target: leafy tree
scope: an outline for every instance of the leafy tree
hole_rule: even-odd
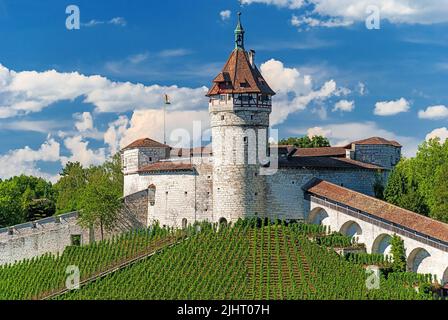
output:
[[[40,178],[22,175],[0,182],[0,226],[8,226],[34,220],[53,215],[55,212],[55,194],[52,184]]]
[[[82,191],[82,195],[79,203],[82,209],[80,213],[80,224],[85,227],[99,227],[101,232],[101,238],[104,239],[104,231],[109,231],[113,230],[119,212],[122,206],[121,193],[118,188],[114,188],[112,182],[114,178],[113,172],[104,167],[97,167],[89,169],[87,176],[87,183]]]
[[[431,215],[434,218],[444,222],[448,223],[448,163],[444,163],[439,169],[436,175],[435,182],[436,187],[434,191],[435,202]]]
[[[74,163],[70,162],[69,161],[60,174],[61,178],[59,180],[55,185],[55,188],[57,192],[57,202],[56,209],[58,214],[75,211],[81,209],[80,203],[83,190],[85,188],[87,181],[87,172],[78,161]]]
[[[391,239],[391,252],[393,259],[392,264],[392,268],[394,272],[405,272],[406,270],[406,251],[404,245],[404,241],[398,236],[394,234]]]
[[[328,139],[322,136],[314,136],[311,138],[307,136],[302,136],[304,137],[292,137],[285,139],[280,140],[279,143],[281,145],[293,145],[297,147],[304,148],[328,147],[330,147],[330,143]]]
[[[414,174],[412,159],[402,159],[398,165],[394,169],[390,175],[387,185],[384,192],[384,199],[388,202],[409,210],[428,216],[430,211],[425,198],[421,192],[419,186],[420,184]]]

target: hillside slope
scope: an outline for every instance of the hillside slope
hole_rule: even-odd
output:
[[[193,236],[181,243],[147,259],[91,283],[76,291],[60,296],[59,299],[172,299],[176,300],[189,299],[429,299],[431,294],[417,293],[413,286],[417,277],[392,276],[387,279],[382,275],[380,289],[368,290],[366,286],[366,273],[362,266],[349,262],[327,247],[320,246],[309,240],[308,235],[300,225],[267,224],[258,227],[252,222],[244,221],[231,228],[225,228],[216,233],[211,227],[203,227],[200,233]]]

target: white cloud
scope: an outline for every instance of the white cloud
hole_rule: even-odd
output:
[[[179,49],[172,49],[162,50],[158,55],[163,58],[181,57],[184,56],[189,55],[193,52],[191,50],[182,48],[177,48]]]
[[[122,148],[136,140],[147,137],[163,143],[163,129],[164,127],[162,110],[140,110],[134,112],[130,120],[125,116],[121,116],[115,121],[110,123],[108,129],[104,135],[104,142],[109,145],[110,153],[114,154]],[[201,139],[200,132],[207,131],[209,124],[209,114],[207,110],[201,111],[168,111],[166,114],[166,133],[167,143],[173,146],[180,146],[184,147],[188,146],[201,144]],[[193,125],[198,125],[197,132],[193,132]],[[182,136],[183,141],[179,141],[179,136]],[[202,140],[207,140],[204,136]]]
[[[83,140],[82,136],[79,135],[66,138],[64,142],[65,147],[71,152],[71,156],[67,157],[65,156],[59,157],[63,166],[68,162],[80,162],[84,166],[99,165],[103,163],[106,159],[106,153],[104,148],[100,148],[96,150],[90,149],[88,148],[89,142]]]
[[[332,111],[334,112],[340,110],[338,111],[346,112],[350,112],[354,110],[355,106],[355,105],[354,101],[342,100],[340,100],[340,101],[336,103]]]
[[[353,21],[346,21],[342,19],[337,18],[323,19],[314,18],[309,16],[303,16],[299,17],[294,14],[291,19],[291,25],[300,28],[305,27],[306,29],[310,28],[319,27],[324,27],[328,28],[339,27],[349,26],[353,24]]]
[[[398,135],[392,132],[379,127],[375,122],[367,121],[365,122],[354,122],[331,124],[308,128],[290,129],[289,132],[293,134],[301,135],[306,134],[310,136],[320,135],[328,138],[333,146],[344,146],[354,141],[371,137],[378,136],[391,140],[395,140],[403,145],[403,154],[408,157],[415,156],[418,146],[420,142],[419,139],[412,137]]]
[[[207,87],[195,88],[196,89],[174,86],[167,86],[135,84],[128,82],[113,82],[104,77],[96,75],[86,76],[77,72],[67,73],[60,73],[54,70],[42,72],[30,71],[15,72],[6,68],[0,64],[0,118],[8,118],[40,111],[54,103],[65,100],[73,100],[79,97],[84,97],[84,102],[94,104],[96,112],[123,112],[138,109],[156,109],[163,105],[163,97],[165,93],[171,96],[173,109],[191,110],[200,108],[206,105],[205,95],[207,91]]]
[[[50,137],[36,151],[27,146],[21,149],[12,150],[5,154],[0,156],[0,176],[3,180],[14,176],[23,174],[27,175],[31,175],[44,178],[53,182],[56,182],[57,177],[43,172],[37,167],[37,161],[54,162],[58,162],[60,158],[60,144]]]
[[[419,118],[424,119],[430,119],[434,120],[448,118],[448,109],[446,106],[442,105],[438,105],[436,106],[430,106],[425,110],[420,110],[418,114]]]
[[[242,4],[262,3],[265,4],[270,5],[274,5],[280,7],[286,7],[292,9],[298,9],[302,7],[306,1],[302,0],[242,0]]]
[[[439,138],[443,144],[448,138],[448,129],[445,127],[441,127],[443,128],[439,128],[435,129],[426,136],[426,140],[428,141],[432,139]]]
[[[144,61],[146,61],[149,57],[149,53],[147,52],[143,52],[145,53],[141,53],[129,56],[127,60],[133,64],[139,64]]]
[[[324,83],[320,88],[316,89],[313,86],[313,82],[311,76],[301,74],[298,69],[285,67],[283,63],[276,60],[272,59],[260,65],[260,69],[265,79],[277,94],[274,98],[275,107],[271,116],[271,125],[277,125],[285,121],[290,114],[305,109],[313,101],[320,102],[325,100],[334,95],[340,95],[346,92],[338,88],[334,80],[330,80]]]
[[[19,131],[28,131],[32,132],[45,133],[47,134],[52,131],[61,128],[68,124],[64,121],[60,121],[46,120],[41,121],[37,120],[33,121],[25,120],[23,121],[16,121],[0,122],[0,129],[4,130]]]
[[[108,21],[109,25],[110,24],[121,26],[126,26],[127,24],[127,22],[125,18],[121,17],[115,17]]]
[[[94,27],[99,25],[110,24],[123,27],[127,25],[127,22],[125,18],[121,17],[115,17],[107,21],[105,21],[93,19],[86,23],[82,23],[81,25],[85,27]]]
[[[90,112],[84,112],[80,114],[75,114],[74,117],[77,121],[75,123],[75,127],[76,127],[78,131],[83,132],[88,131],[93,129],[93,120],[92,116]]]
[[[224,10],[220,12],[220,16],[222,21],[225,21],[230,19],[231,15],[231,11],[229,10]]]
[[[298,0],[244,0],[243,2],[247,4],[256,3],[261,3],[294,9],[300,8],[305,9],[307,13],[301,18],[296,19],[309,19],[316,26],[321,26],[326,23],[333,24],[349,24],[352,22],[364,22],[369,14],[366,11],[367,7],[372,5],[378,7],[381,19],[385,19],[392,23],[398,24],[402,23],[411,24],[426,24],[443,23],[448,22],[448,0],[420,0],[416,1],[402,0],[310,0],[306,1]]]
[[[400,113],[409,111],[410,107],[410,103],[404,98],[400,98],[399,100],[391,101],[387,101],[377,102],[375,105],[374,115],[385,116],[389,116],[394,115]]]

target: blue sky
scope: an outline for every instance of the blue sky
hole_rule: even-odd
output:
[[[206,89],[225,62],[233,47],[233,32],[236,22],[236,12],[241,10],[246,36],[246,49],[254,48],[257,52],[256,61],[265,76],[277,92],[271,122],[281,137],[310,134],[324,134],[336,145],[371,136],[382,136],[399,140],[404,146],[404,153],[409,156],[415,153],[417,145],[428,137],[447,138],[448,100],[447,81],[448,71],[448,1],[426,0],[422,1],[386,0],[243,0],[243,7],[235,0],[206,0],[126,1],[118,0],[62,1],[0,0],[0,133],[2,138],[0,145],[0,179],[23,173],[32,174],[55,180],[62,165],[68,161],[81,161],[84,165],[98,164],[132,140],[146,136],[162,140],[161,108],[163,93],[169,93],[174,102],[168,111],[168,126],[170,133],[180,128],[191,130],[193,121],[201,121],[204,130],[208,125]],[[73,4],[80,8],[81,29],[77,30],[66,29],[66,7]],[[365,23],[367,5],[373,3],[378,7],[381,20],[380,29],[368,30]]]

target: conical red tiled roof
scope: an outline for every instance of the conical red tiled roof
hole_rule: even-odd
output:
[[[275,95],[275,93],[269,86],[267,82],[266,82],[255,64],[251,65],[248,52],[240,48],[236,48],[231,54],[227,62],[222,70],[213,81],[213,84],[207,95],[208,96],[220,94],[254,93],[271,95]]]

